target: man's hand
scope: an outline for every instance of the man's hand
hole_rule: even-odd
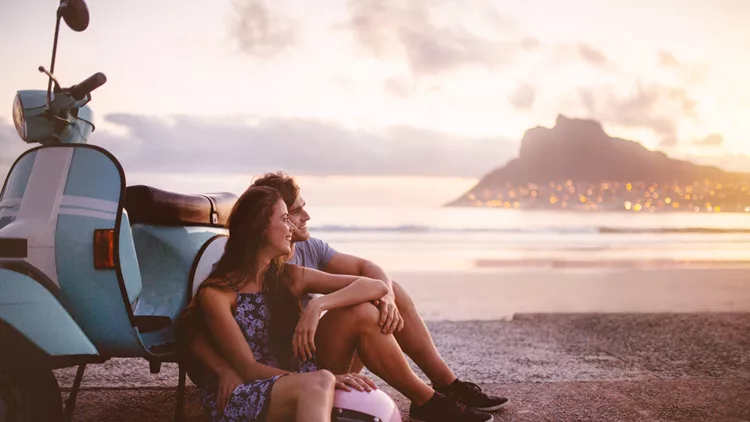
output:
[[[404,321],[395,303],[395,296],[391,291],[378,301],[377,305],[380,311],[380,317],[379,324],[382,328],[382,332],[385,334],[391,334],[402,330],[404,326]]]
[[[217,384],[217,405],[220,414],[223,414],[224,409],[228,403],[234,391],[239,385],[244,384],[242,379],[234,370],[228,369],[219,374]]]

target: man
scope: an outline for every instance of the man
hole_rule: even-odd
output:
[[[296,227],[292,239],[294,246],[292,255],[287,263],[337,274],[355,275],[383,280],[390,291],[376,303],[380,311],[380,323],[383,333],[393,334],[401,348],[432,382],[434,390],[454,398],[472,409],[483,411],[491,411],[499,409],[508,403],[508,399],[485,394],[479,387],[472,383],[459,380],[441,357],[424,322],[418,312],[412,299],[403,287],[391,279],[387,273],[378,265],[368,260],[336,251],[323,240],[311,237],[307,227],[310,216],[305,209],[306,204],[299,192],[299,187],[293,178],[281,172],[266,174],[253,182],[252,186],[266,186],[278,189],[287,205],[290,220]],[[195,353],[203,360],[212,362],[209,366],[226,368],[228,364],[222,364],[206,347],[200,347]],[[349,372],[360,372],[364,366],[357,356]]]

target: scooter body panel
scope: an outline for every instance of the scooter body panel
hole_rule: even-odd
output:
[[[25,192],[36,156],[36,151],[31,151],[23,155],[17,160],[7,178],[0,196],[0,229],[6,226],[16,219],[17,217],[21,202]]]
[[[225,228],[204,226],[168,226],[141,224],[130,225],[127,213],[124,209],[125,181],[121,166],[113,156],[101,148],[85,145],[58,145],[41,147],[24,154],[13,167],[0,200],[0,216],[6,224],[0,229],[0,239],[24,239],[29,243],[24,257],[0,257],[0,261],[21,261],[40,270],[59,292],[58,298],[103,356],[150,357],[169,355],[175,352],[174,322],[187,305],[192,295],[190,279],[195,273],[198,255],[208,241],[227,232]],[[114,268],[97,269],[94,262],[94,230],[114,230]],[[167,323],[145,330],[140,329],[142,320],[157,316]]]
[[[148,354],[134,325],[131,307],[140,293],[141,287],[140,271],[134,254],[127,216],[122,209],[125,182],[123,171],[116,159],[104,150],[88,146],[62,147],[74,151],[63,194],[55,238],[57,268],[60,285],[67,302],[83,329],[104,354],[116,356],[142,356]],[[94,261],[94,230],[114,230],[114,247],[115,269],[96,269]]]
[[[176,227],[137,224],[132,227],[133,235],[143,282],[143,289],[135,310],[136,315],[165,315],[175,320],[185,308],[191,296],[190,286],[188,281],[194,266],[197,265],[196,258],[205,243],[216,236],[228,233],[226,229],[200,226]]]
[[[3,293],[0,297],[0,319],[11,326],[48,355],[52,357],[88,355],[99,356],[98,350],[86,336],[72,317],[63,307],[55,296],[39,282],[28,276],[5,268],[0,268],[0,289]]]
[[[134,323],[131,307],[141,290],[140,273],[134,253],[127,218],[122,209],[125,181],[121,166],[113,156],[101,148],[87,145],[63,145],[37,147],[19,159],[12,170],[0,201],[6,202],[6,197],[17,196],[24,179],[27,160],[32,159],[31,169],[16,212],[10,221],[0,229],[0,242],[4,239],[25,240],[28,246],[24,257],[0,257],[0,261],[22,261],[38,269],[58,288],[60,301],[103,356],[148,356],[149,352],[142,342]],[[96,229],[114,230],[114,245],[115,268],[97,269],[94,265],[94,233]]]
[[[187,305],[190,298],[189,276],[196,262],[198,254],[205,243],[219,234],[226,234],[226,229],[194,226],[182,227],[159,226],[136,224],[131,227],[142,278],[143,288],[134,309],[136,317],[153,315],[169,316],[174,322]],[[173,326],[165,329],[141,334],[142,341],[149,347],[172,343],[175,340]]]

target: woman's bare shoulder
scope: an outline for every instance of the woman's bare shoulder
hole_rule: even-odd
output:
[[[198,294],[198,300],[203,303],[207,301],[214,302],[227,302],[232,303],[236,295],[234,291],[227,288],[227,285],[225,281],[218,279],[207,279],[201,287]]]

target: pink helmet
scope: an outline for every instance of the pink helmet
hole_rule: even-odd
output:
[[[368,392],[362,392],[355,390],[348,392],[336,389],[334,399],[333,420],[341,422],[402,422],[400,411],[393,400],[386,393],[379,389]]]

